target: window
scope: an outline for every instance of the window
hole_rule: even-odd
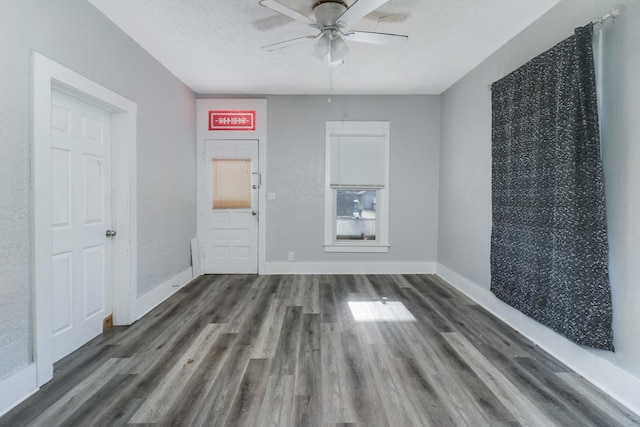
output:
[[[388,184],[389,122],[327,122],[326,134],[325,195],[325,238],[324,247],[326,252],[388,252]]]
[[[251,160],[233,159],[213,159],[213,209],[244,208],[251,208]]]

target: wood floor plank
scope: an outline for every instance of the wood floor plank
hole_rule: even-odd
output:
[[[191,378],[185,388],[185,393],[174,401],[161,424],[166,425],[192,425],[195,421],[205,404],[207,396],[213,387],[224,364],[230,356],[234,354],[233,350],[233,346],[237,340],[237,334],[222,334],[214,344],[206,355],[203,361]]]
[[[369,278],[369,276],[365,275],[354,275],[352,279],[354,286],[356,289],[356,293],[360,295],[365,295],[371,298],[375,298],[380,299],[376,292]]]
[[[339,423],[352,423],[356,420],[350,385],[347,380],[347,370],[342,343],[342,338],[337,324],[321,323],[321,359],[323,420],[322,421],[324,425],[331,425]]]
[[[255,425],[256,421],[261,418],[261,409],[267,390],[269,377],[263,373],[269,372],[270,359],[250,359],[240,385],[225,421],[225,425],[242,426],[248,426]]]
[[[170,371],[184,351],[197,336],[203,327],[204,317],[190,312],[183,315],[188,320],[164,331],[162,335],[155,338],[152,348],[148,348],[131,358],[131,376],[112,391],[114,395],[109,395],[108,404],[103,401],[93,414],[100,419],[108,418],[120,423],[120,416],[130,410],[138,410],[130,405],[132,401],[149,395]],[[128,413],[129,418],[134,413]],[[167,341],[162,341],[164,336]],[[101,389],[99,393],[104,393]]]
[[[30,425],[35,426],[42,426],[53,425],[61,423],[72,413],[76,411],[95,393],[107,383],[116,375],[126,372],[129,368],[129,359],[109,359],[95,370],[82,382],[78,384],[38,416]]]
[[[621,426],[636,426],[640,425],[638,417],[626,408],[617,402],[610,399],[601,391],[574,372],[564,372],[555,374],[574,391],[582,398],[578,399],[572,399],[571,404],[577,406],[594,425]],[[589,406],[585,402],[593,402]]]
[[[324,284],[319,284],[319,305],[322,322],[323,323],[335,324],[338,323],[336,309],[336,305],[331,284],[327,283],[322,283]]]
[[[319,296],[319,280],[316,278],[311,278],[307,285],[304,289],[303,306],[303,314],[320,314]]]
[[[336,315],[336,321],[340,326],[340,330],[342,333],[357,334],[357,322],[355,322],[353,314],[349,306],[349,295],[359,294],[359,290],[352,282],[348,287],[346,284],[351,282],[345,282],[347,276],[335,276],[331,283],[331,289],[333,296],[334,308]]]
[[[400,361],[410,357],[413,361],[410,366],[411,370],[424,379],[423,388],[433,383],[433,388],[444,408],[453,421],[453,425],[465,426],[484,425],[506,425],[515,419],[510,417],[508,411],[472,371],[457,354],[451,354],[447,352],[448,348],[443,347],[444,339],[440,334],[434,335],[427,335],[428,339],[419,339],[423,332],[414,324],[388,325],[381,329],[390,342],[401,342],[404,350],[397,356]]]
[[[99,345],[94,345],[95,341],[93,340],[75,352],[67,356],[54,365],[54,378],[46,384],[32,397],[25,404],[21,405],[0,418],[0,426],[6,425],[10,426],[25,425],[53,405],[57,405],[60,400],[64,400],[64,396],[97,369],[112,358],[121,359],[117,346],[105,344]]]
[[[257,276],[255,280],[253,282],[251,286],[252,288],[259,289],[265,289],[269,281],[269,276]]]
[[[294,375],[296,370],[298,347],[302,325],[302,307],[298,306],[288,306],[286,312],[273,361],[271,371],[271,375],[278,377]]]
[[[398,288],[396,300],[401,301],[414,316],[421,322],[433,328],[439,332],[452,331],[456,330],[453,319],[448,316],[452,315],[456,316],[460,314],[450,309],[440,301],[433,300],[425,296],[413,288]]]
[[[275,298],[282,299],[286,300],[289,306],[289,299],[292,292],[294,279],[294,275],[282,275],[278,277],[277,285],[275,291]]]
[[[414,425],[450,426],[463,425],[462,420],[457,411],[451,409],[446,399],[446,394],[438,391],[439,384],[435,383],[432,378],[425,375],[425,372],[413,358],[394,358],[397,364],[396,368],[407,399],[405,405],[412,406],[420,419],[420,423]]]
[[[302,326],[299,343],[295,377],[295,395],[300,396],[316,396],[321,395],[322,391],[321,372],[321,343],[320,316],[317,314],[302,314]]]
[[[239,345],[254,345],[262,330],[262,326],[264,325],[268,315],[272,299],[272,295],[261,291],[260,289],[253,289],[247,293],[245,301],[238,305],[237,309],[230,319],[230,322],[238,326],[233,330],[239,334]]]
[[[234,278],[229,284],[225,291],[219,294],[217,300],[217,304],[211,306],[207,314],[212,317],[208,319],[208,323],[224,323],[229,322],[230,317],[236,312],[237,307],[244,299],[246,295],[251,289],[251,281],[255,279],[256,276],[244,276],[232,276]]]
[[[372,371],[374,380],[379,393],[381,403],[390,425],[397,426],[436,426],[436,424],[432,424],[424,411],[414,405],[407,393],[407,379],[400,374],[397,368],[399,364],[393,357],[385,345],[379,344],[377,345],[367,345],[365,351],[365,356],[373,367]]]
[[[148,347],[150,343],[166,330],[166,325],[172,325],[182,320],[185,312],[194,313],[201,313],[193,309],[212,299],[216,299],[218,294],[224,294],[232,283],[234,279],[217,276],[201,276],[209,278],[205,280],[196,279],[196,281],[154,309],[144,317],[128,328],[127,334],[120,334],[108,343],[131,350],[135,353],[135,349]]]
[[[123,409],[127,407],[133,409],[130,404],[131,400],[122,400],[118,399],[118,391],[128,384],[135,380],[136,375],[128,374],[116,374],[105,384],[94,393],[89,395],[89,397],[77,410],[73,412],[60,424],[47,421],[44,425],[49,426],[54,425],[77,426],[108,426],[126,421],[122,418],[127,413]]]
[[[323,419],[322,410],[322,396],[303,396],[295,395],[294,398],[292,412],[292,425],[296,427],[318,427],[323,426],[322,419]]]
[[[261,413],[266,415],[257,419],[256,427],[269,427],[288,426],[292,425],[295,380],[293,375],[286,375],[282,376],[270,375],[261,409]]]
[[[399,288],[410,288],[412,287],[409,281],[402,275],[391,275],[390,277]]]
[[[554,371],[530,357],[525,357],[510,359],[495,353],[492,360],[518,389],[560,425],[568,425],[575,423],[583,426],[596,425],[614,426],[618,424],[599,408],[590,406],[583,406],[583,400],[578,397],[579,392],[570,388],[563,387],[562,381]]]
[[[28,399],[0,418],[0,427],[47,426],[226,426],[474,426],[640,426],[640,418],[586,381],[435,275],[357,275],[227,275],[201,276],[131,326],[113,328],[54,365],[54,379]]]
[[[356,335],[342,333],[342,343],[345,360],[347,380],[350,386],[351,396],[357,420],[362,425],[370,426],[383,425],[391,425],[383,408],[379,391],[380,384],[376,383],[373,371],[376,367],[370,365],[367,361],[366,353],[368,349],[362,347],[360,341]]]
[[[242,345],[234,345],[218,374],[215,381],[204,399],[201,409],[192,425],[206,427],[213,425],[224,425],[234,401],[249,363],[251,350],[250,346]]]
[[[288,304],[294,306],[304,306],[305,288],[311,286],[311,282],[307,276],[297,275],[293,277],[293,282],[291,286],[291,291],[288,300]]]
[[[287,310],[286,302],[282,299],[272,299],[269,306],[265,321],[262,323],[261,328],[253,343],[252,358],[273,358],[277,349],[278,341]]]
[[[443,335],[449,343],[472,368],[475,372],[521,424],[529,426],[534,426],[547,427],[556,425],[550,418],[531,402],[492,364],[465,338],[457,332],[444,332]]]
[[[177,396],[181,396],[189,380],[201,364],[209,350],[215,342],[222,328],[221,324],[208,324],[186,350],[171,370],[162,379],[158,385],[149,395],[139,409],[130,420],[131,423],[156,423],[164,419],[171,405],[175,400]]]

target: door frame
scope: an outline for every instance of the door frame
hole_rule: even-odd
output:
[[[205,165],[205,140],[258,140],[258,159],[260,182],[258,200],[259,211],[258,234],[258,274],[265,270],[267,210],[266,190],[267,186],[267,99],[197,99],[197,172],[197,231],[201,271],[193,271],[196,277],[204,273],[204,263],[205,215],[210,205],[206,199],[206,181],[208,177]],[[209,130],[209,114],[210,110],[251,110],[256,111],[255,130],[232,131],[228,130],[218,131]]]
[[[113,325],[129,325],[136,319],[135,312],[137,281],[136,127],[137,107],[135,103],[34,51],[32,57],[33,83],[33,107],[32,182],[34,231],[33,236],[33,322],[34,326],[33,357],[36,367],[36,381],[38,388],[53,377],[53,346],[51,318],[52,314],[51,251],[51,145],[51,92],[55,89],[97,106],[111,113],[112,213],[112,226],[118,233],[112,244],[112,281]]]

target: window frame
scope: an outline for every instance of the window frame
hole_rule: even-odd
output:
[[[390,123],[386,121],[326,121],[325,157],[325,216],[324,239],[324,252],[379,253],[389,252],[389,157]],[[352,185],[336,186],[331,185],[332,137],[346,138],[351,136],[359,138],[368,136],[375,137],[384,137],[384,185],[380,187],[369,187],[356,184]],[[337,190],[345,189],[377,190],[378,194],[376,202],[376,240],[336,240],[336,234]]]

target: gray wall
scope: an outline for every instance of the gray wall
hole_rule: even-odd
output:
[[[440,98],[436,96],[332,96],[330,103],[327,96],[268,96],[268,151],[267,155],[268,191],[276,193],[276,200],[267,202],[268,216],[266,261],[286,261],[288,251],[296,252],[296,261],[305,262],[360,261],[435,262],[437,250],[437,219],[438,155],[440,112]],[[389,120],[390,124],[390,251],[386,254],[358,254],[324,253],[324,183],[325,161],[325,121],[357,121]]]
[[[490,282],[489,256],[491,224],[491,109],[489,84],[509,73],[571,34],[573,29],[607,13],[618,0],[565,0],[559,4],[444,93],[442,97],[442,135],[440,153],[439,228],[438,262],[488,290]],[[638,283],[640,276],[640,144],[640,80],[637,73],[640,67],[640,1],[626,0],[627,11],[614,22],[608,22],[605,26],[602,126],[602,138],[610,245],[610,272],[614,309],[614,338],[616,353],[598,352],[618,366],[640,377],[640,341],[638,337],[640,290]]]
[[[136,102],[138,106],[137,152],[138,160],[138,217],[145,220],[138,222],[138,296],[190,267],[189,239],[196,235],[195,186],[195,99],[193,93],[87,2],[74,0],[3,0],[0,10],[0,154],[0,380],[31,362],[32,324],[32,202],[30,193],[31,179],[31,52],[36,51]]]

